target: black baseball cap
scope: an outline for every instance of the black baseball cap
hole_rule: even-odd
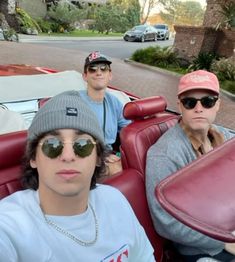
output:
[[[102,54],[98,51],[95,51],[91,53],[87,56],[85,60],[85,64],[84,66],[86,67],[91,64],[98,63],[105,63],[110,65],[112,63],[106,56]]]

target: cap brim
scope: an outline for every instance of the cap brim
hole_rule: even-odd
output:
[[[193,87],[189,87],[177,93],[179,94],[177,94],[178,96],[186,92],[193,90],[205,90],[210,91],[216,94],[218,94],[220,93],[212,88],[205,87],[201,86],[197,86]]]
[[[86,64],[86,66],[93,64],[103,63],[108,64],[110,65],[112,62],[108,60],[104,60],[98,59],[100,60],[94,60]]]

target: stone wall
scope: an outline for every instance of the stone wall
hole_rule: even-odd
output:
[[[227,57],[234,56],[235,58],[235,29],[231,29],[233,30],[222,30],[217,32],[217,39],[215,48],[216,52],[217,53],[221,56]]]
[[[220,56],[229,57],[234,55],[235,45],[235,30],[223,30],[217,31],[211,27],[203,27],[181,26],[175,26],[176,34],[174,44],[174,48],[179,54],[179,56],[190,61],[195,57],[201,52],[214,52]]]
[[[19,6],[21,8],[27,12],[33,18],[45,17],[47,11],[47,7],[45,1],[46,0],[18,0]]]
[[[190,61],[195,57],[201,52],[214,52],[220,56],[229,57],[235,54],[235,30],[216,30],[216,25],[221,21],[222,17],[220,11],[221,9],[220,4],[226,0],[207,0],[207,7],[206,12],[204,17],[203,26],[199,27],[187,26],[174,26],[176,33],[175,40],[173,45],[174,49],[178,51],[180,57],[184,58]]]
[[[193,57],[197,56],[199,52],[211,52],[214,48],[216,41],[216,33],[213,29],[209,27],[205,27],[181,26],[175,26],[176,36],[175,35],[174,47],[178,52],[180,56],[181,57],[186,59],[190,61],[194,58]]]
[[[7,11],[8,9],[8,14],[15,14],[16,2],[15,0],[8,0],[8,6]]]
[[[15,16],[15,0],[0,0],[0,9],[2,13],[3,13],[6,20],[9,26],[13,28],[17,31],[19,31],[19,25],[17,20]]]

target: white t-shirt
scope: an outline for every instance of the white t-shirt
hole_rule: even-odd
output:
[[[9,262],[44,262],[48,261],[53,262],[116,262],[120,261],[125,262],[154,262],[153,249],[142,227],[135,216],[128,202],[120,192],[111,186],[103,185],[98,185],[97,188],[90,191],[89,202],[93,208],[97,219],[98,229],[98,237],[96,242],[91,246],[83,246],[77,243],[51,226],[47,224],[39,205],[38,191],[29,190],[19,191],[0,201],[0,261]],[[54,222],[62,228],[81,239],[87,242],[95,238],[95,220],[92,212],[89,207],[84,213],[76,216],[63,217],[59,216],[47,216]]]
[[[4,109],[0,107],[0,124],[1,122],[0,129],[0,134],[8,133],[16,131],[18,131],[26,129],[26,124],[25,126],[24,118],[18,113],[13,111],[7,110]]]

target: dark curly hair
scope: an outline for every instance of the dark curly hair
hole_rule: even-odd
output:
[[[36,151],[39,141],[49,133],[48,131],[48,133],[44,133],[40,135],[32,141],[28,140],[25,152],[22,163],[22,172],[23,170],[22,184],[25,189],[30,189],[37,190],[39,186],[38,172],[36,168],[32,168],[30,164],[30,160],[35,160],[36,156]],[[99,166],[96,166],[94,173],[92,177],[91,182],[90,189],[94,189],[96,186],[97,180],[105,176],[107,172],[107,168],[105,163],[105,159],[109,153],[108,149],[107,148],[103,148],[99,142],[100,141],[96,141],[96,146],[97,154],[98,158],[99,156],[100,162]]]

